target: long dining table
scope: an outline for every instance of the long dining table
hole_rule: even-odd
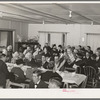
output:
[[[68,83],[74,83],[78,86],[83,82],[86,80],[87,76],[82,74],[78,74],[74,72],[66,72],[68,71],[62,72],[58,71],[58,74],[62,76],[63,80],[63,81],[67,86],[68,88]]]
[[[85,81],[86,78],[88,77],[82,74],[78,74],[74,72],[68,72],[68,71],[61,72],[61,71],[56,71],[62,77],[63,81],[67,86],[68,87],[68,83],[74,83],[79,86],[82,82]],[[23,67],[20,68],[24,71],[24,73],[27,78],[30,78],[31,77],[31,70],[35,68],[31,68],[31,66],[25,66],[25,65]],[[6,63],[8,67],[9,73],[13,67],[19,67],[16,64]],[[52,70],[44,69],[44,68],[37,68],[43,71],[43,72],[50,71]],[[29,68],[29,71],[27,75],[27,72]],[[28,75],[29,74],[29,75]]]

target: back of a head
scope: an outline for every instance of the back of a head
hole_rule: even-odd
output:
[[[82,53],[78,52],[77,51],[76,56],[79,58],[83,58],[83,57]]]
[[[58,45],[58,47],[62,48],[62,45]]]
[[[16,59],[16,63],[17,65],[24,64],[23,60],[22,59],[18,59],[17,61]]]
[[[49,81],[49,88],[62,88],[62,82],[60,78],[58,77],[52,77]],[[53,85],[50,85],[51,84]]]

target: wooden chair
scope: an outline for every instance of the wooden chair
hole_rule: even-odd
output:
[[[77,67],[76,69],[76,73],[81,74],[82,74],[82,68],[81,67]]]
[[[86,88],[87,80],[87,76],[86,79],[78,86],[77,84],[73,83],[69,83],[65,85],[67,89],[68,88]]]
[[[23,85],[21,82],[21,84],[9,81],[9,82],[6,88],[13,88],[11,87],[15,88],[13,87],[21,88],[25,88],[26,87],[24,83]]]
[[[79,88],[86,88],[87,82],[87,76],[85,80],[84,80]]]
[[[93,89],[96,85],[96,81],[97,83],[96,78],[96,70],[91,66],[86,66],[84,69],[84,73],[87,77],[87,87],[92,87]]]

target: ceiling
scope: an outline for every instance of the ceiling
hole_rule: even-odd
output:
[[[0,18],[2,19],[9,20],[13,20],[26,22],[36,24],[77,24],[75,23],[82,24],[89,24],[100,25],[100,3],[18,3],[8,3],[6,4],[0,4]],[[68,16],[71,15],[71,17]]]

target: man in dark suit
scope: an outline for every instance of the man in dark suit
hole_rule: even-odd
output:
[[[41,71],[37,69],[33,71],[32,81],[30,82],[29,87],[30,88],[48,88],[48,86],[45,82],[41,80]]]
[[[32,53],[28,52],[25,56],[24,62],[26,64],[24,65],[31,66],[32,68],[36,67],[36,63],[34,59],[32,57]]]
[[[5,88],[6,84],[6,81],[9,77],[9,72],[7,68],[7,65],[5,63],[6,59],[6,55],[5,54],[1,54],[0,59],[0,86],[4,88]]]
[[[16,60],[17,67],[13,67],[11,71],[16,77],[15,80],[15,82],[20,83],[24,82],[26,78],[24,75],[24,71],[20,68],[22,68],[24,63],[22,59],[17,59],[19,60]]]

